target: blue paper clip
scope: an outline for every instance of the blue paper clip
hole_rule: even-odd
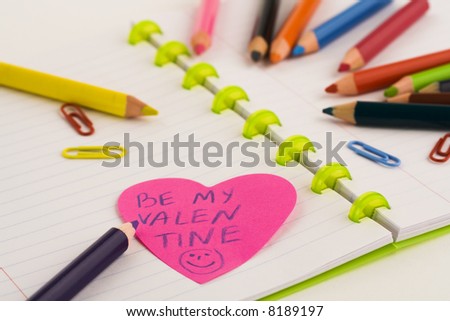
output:
[[[375,148],[364,143],[359,141],[350,141],[347,146],[347,147],[353,151],[357,154],[368,159],[380,164],[391,167],[398,167],[401,163],[400,159]]]

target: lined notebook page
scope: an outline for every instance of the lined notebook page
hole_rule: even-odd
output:
[[[259,9],[259,1],[247,1],[239,6],[226,2],[221,6],[214,46],[200,58],[212,63],[217,69],[223,81],[242,86],[247,92],[253,104],[272,110],[280,117],[284,127],[292,129],[292,133],[304,135],[323,146],[327,145],[327,132],[332,132],[332,149],[341,141],[360,140],[400,158],[403,164],[398,168],[385,168],[358,156],[344,146],[338,153],[351,172],[354,181],[344,183],[346,189],[341,191],[349,200],[353,200],[363,193],[369,191],[376,191],[386,196],[391,206],[392,211],[382,211],[376,219],[390,226],[398,241],[450,224],[450,191],[447,187],[450,177],[449,164],[434,164],[427,159],[428,154],[438,139],[444,135],[446,131],[411,130],[355,127],[335,120],[321,112],[322,108],[359,99],[382,100],[382,93],[378,92],[358,97],[342,97],[326,94],[323,89],[343,75],[335,72],[346,50],[406,2],[399,1],[383,10],[320,52],[306,57],[289,59],[276,65],[253,64],[245,54],[250,34],[245,34],[242,30],[252,30],[253,20],[244,18]],[[446,18],[438,13],[449,9],[447,2],[434,3],[430,11],[400,38],[370,63],[370,67],[436,51],[446,49],[446,31],[441,29],[446,25],[442,20]],[[309,27],[314,27],[345,7],[345,3],[332,2],[320,6]],[[185,41],[189,40],[189,32],[182,28],[175,30],[171,27],[169,36]],[[190,24],[190,12],[176,14],[176,19],[181,24]],[[284,2],[279,18],[281,22],[293,4]],[[331,154],[325,148],[318,151],[320,159],[331,161],[340,161],[326,157]],[[429,29],[434,29],[434,36],[429,38]],[[161,22],[169,20],[166,16],[159,18]],[[236,24],[226,24],[233,18]]]
[[[209,300],[214,299],[233,300],[258,298],[311,277],[380,247],[392,241],[391,233],[371,220],[365,220],[358,225],[346,219],[350,203],[333,191],[320,195],[313,194],[309,189],[312,176],[307,170],[299,166],[294,168],[272,167],[261,164],[251,169],[240,167],[243,155],[233,154],[233,167],[207,168],[175,167],[171,158],[169,166],[161,168],[140,167],[137,150],[129,149],[131,167],[106,168],[97,160],[66,160],[59,155],[67,146],[102,145],[109,141],[123,142],[123,133],[129,133],[131,140],[144,143],[155,141],[156,159],[161,155],[161,142],[170,141],[177,132],[185,140],[192,132],[200,142],[216,141],[224,145],[233,142],[245,142],[241,135],[243,119],[230,110],[219,116],[209,111],[213,96],[202,87],[188,91],[180,88],[184,73],[174,64],[159,69],[150,63],[156,52],[150,45],[128,46],[124,40],[128,31],[121,25],[99,39],[29,63],[30,67],[129,93],[151,104],[161,112],[159,116],[146,119],[125,120],[88,110],[88,114],[97,129],[92,137],[78,137],[58,113],[60,103],[5,89],[0,87],[0,106],[3,110],[1,141],[8,147],[8,154],[2,158],[0,196],[0,249],[0,287],[0,299],[17,299],[18,293],[29,296],[85,249],[109,228],[122,224],[116,209],[117,198],[124,189],[136,183],[155,178],[178,177],[193,179],[205,185],[213,185],[235,176],[252,173],[273,173],[289,179],[298,191],[298,202],[296,208],[279,231],[255,257],[237,269],[204,285],[199,285],[167,267],[137,241],[132,242],[130,249],[78,295],[77,300]],[[258,154],[263,156],[262,149],[257,149]]]

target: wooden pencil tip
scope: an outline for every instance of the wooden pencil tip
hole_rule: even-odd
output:
[[[420,90],[419,89],[419,93],[436,93],[440,92],[439,88],[439,84],[440,83],[436,82],[425,87]]]
[[[281,55],[277,53],[271,53],[270,55],[270,59],[271,63],[277,63],[281,61],[283,59]]]
[[[141,111],[141,114],[147,116],[149,116],[158,115],[158,111],[155,109],[149,106],[144,106]]]
[[[339,72],[345,72],[350,70],[350,65],[345,63],[341,63],[338,69]]]
[[[333,112],[334,108],[333,107],[329,107],[327,108],[326,108],[322,110],[324,114],[332,115],[333,117]]]
[[[336,84],[333,84],[329,86],[324,90],[328,93],[337,93],[338,89]]]
[[[262,56],[262,54],[260,52],[256,51],[252,51],[250,55],[251,59],[255,62],[259,62],[261,60]]]
[[[394,86],[387,88],[384,92],[384,96],[387,97],[393,97],[397,95],[398,93],[398,89],[395,87]]]
[[[388,98],[386,100],[387,102],[402,103],[406,103],[408,102],[411,95],[412,94],[407,93],[406,94],[398,95],[394,97]]]
[[[200,44],[194,46],[194,51],[197,55],[201,55],[204,51],[205,53],[206,47],[204,45]]]
[[[136,231],[135,232],[134,222],[132,223],[126,223],[122,225],[119,229],[127,236],[129,243],[131,240],[134,236]]]

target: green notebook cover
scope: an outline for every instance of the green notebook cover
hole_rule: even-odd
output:
[[[267,296],[260,299],[262,301],[267,301],[278,300],[292,294],[300,291],[347,272],[386,256],[394,254],[399,250],[426,241],[442,236],[450,232],[450,225],[433,231],[431,231],[403,241],[393,243],[385,246],[332,269],[307,280]]]

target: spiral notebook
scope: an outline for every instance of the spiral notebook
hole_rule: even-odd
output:
[[[125,31],[116,29],[88,43],[70,49],[72,60],[67,64],[64,50],[49,57],[29,62],[29,67],[123,91],[150,102],[161,112],[157,118],[126,121],[94,112],[88,113],[99,131],[92,137],[77,137],[56,112],[59,103],[0,88],[0,108],[4,109],[2,121],[2,141],[9,153],[2,158],[0,202],[2,210],[0,216],[0,299],[21,300],[35,291],[108,228],[121,224],[116,207],[118,195],[127,187],[146,180],[163,177],[184,177],[209,185],[240,175],[251,173],[272,173],[290,180],[298,192],[298,203],[286,222],[263,249],[241,267],[200,286],[167,267],[135,240],[126,253],[77,296],[77,300],[234,300],[278,298],[406,246],[447,232],[450,216],[448,190],[441,191],[449,174],[416,157],[422,150],[410,142],[411,137],[421,141],[432,140],[432,133],[409,133],[406,139],[403,133],[392,131],[354,132],[322,119],[317,105],[309,97],[314,97],[317,86],[295,88],[295,75],[281,65],[277,70],[249,67],[243,56],[224,39],[216,39],[217,55],[204,57],[206,65],[186,56],[183,43],[173,42],[156,32],[135,35],[136,46],[125,45]],[[327,131],[332,132],[334,143],[356,138],[382,142],[389,138],[386,148],[403,143],[395,150],[418,161],[395,171],[371,165],[342,148],[342,155],[352,177],[336,179],[336,185],[327,188],[326,178],[341,167],[322,170],[323,166],[270,166],[262,162],[251,168],[240,167],[245,155],[235,152],[230,167],[209,168],[205,166],[180,168],[172,160],[163,168],[139,167],[141,157],[130,151],[130,167],[105,168],[98,162],[74,162],[60,158],[59,152],[68,146],[101,145],[109,141],[123,142],[125,132],[134,141],[144,144],[155,141],[155,150],[161,151],[158,143],[171,140],[178,133],[183,139],[192,134],[201,142],[215,141],[224,146],[233,143],[272,141],[277,146],[296,134],[326,146]],[[368,191],[380,192],[392,208],[377,207],[370,217],[361,217],[357,223],[347,216],[362,209],[355,200]],[[177,13],[158,18],[161,22],[178,21],[177,26],[189,22],[187,15]],[[319,150],[310,156],[317,160],[326,160],[325,150]],[[272,148],[271,159],[276,159],[278,148]],[[255,150],[262,158],[264,153],[260,145]],[[274,121],[275,114],[282,126]]]

